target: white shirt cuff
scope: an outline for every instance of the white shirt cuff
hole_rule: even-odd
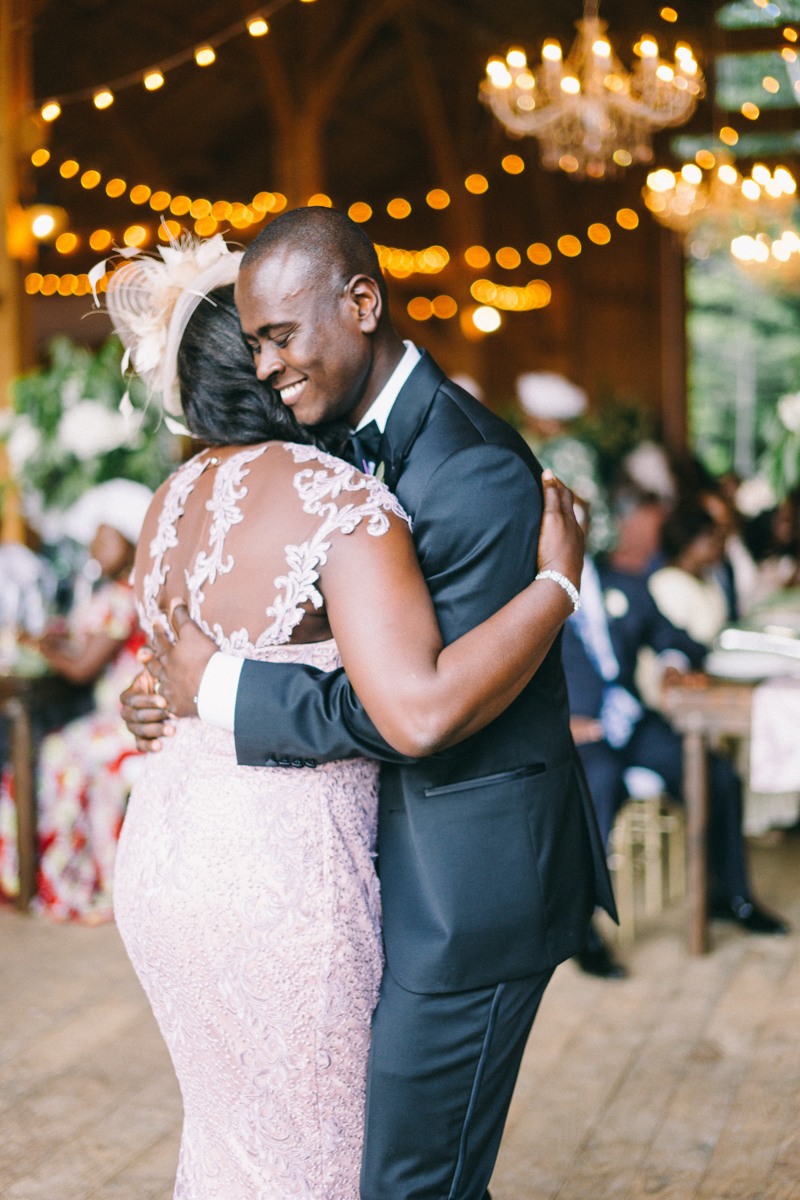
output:
[[[216,651],[209,661],[205,669],[198,692],[197,701],[198,714],[201,720],[232,732],[234,728],[236,701],[239,679],[244,659]]]

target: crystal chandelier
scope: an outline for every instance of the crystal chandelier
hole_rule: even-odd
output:
[[[791,226],[797,186],[791,173],[785,167],[777,167],[773,175],[765,164],[754,164],[750,178],[743,178],[730,161],[720,160],[708,151],[699,151],[696,163],[686,163],[678,174],[664,167],[650,173],[643,194],[646,205],[660,223],[686,236],[690,252],[694,257],[704,259],[714,250],[727,247],[739,261],[781,266],[800,251],[800,240]]]
[[[678,43],[673,64],[661,59],[655,39],[646,35],[633,47],[639,61],[630,74],[626,71],[605,35],[607,24],[597,16],[598,0],[586,0],[583,20],[576,23],[579,33],[565,61],[558,40],[547,39],[542,50],[542,65],[530,69],[524,51],[515,47],[502,59],[496,56],[488,61],[486,78],[481,85],[481,97],[511,134],[517,136],[533,135],[539,138],[543,165],[581,177],[603,178],[635,162],[649,162],[652,158],[651,138],[653,131],[687,122],[703,92],[703,79],[690,46]]]

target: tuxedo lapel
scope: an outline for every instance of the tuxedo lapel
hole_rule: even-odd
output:
[[[420,359],[400,391],[390,413],[380,446],[380,458],[385,464],[385,482],[390,489],[394,489],[408,454],[423,424],[437,391],[446,377],[427,351],[423,351]]]

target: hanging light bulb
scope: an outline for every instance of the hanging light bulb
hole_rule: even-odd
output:
[[[197,48],[195,52],[195,60],[198,66],[205,66],[210,65],[215,61],[216,57],[214,49],[210,46],[206,45]]]
[[[107,88],[103,88],[94,93],[93,100],[95,107],[101,110],[108,108],[114,101],[114,94]]]
[[[152,91],[159,89],[165,82],[163,73],[158,69],[153,69],[145,74],[143,81],[144,85],[147,90]]]
[[[268,33],[269,27],[268,22],[259,16],[248,18],[247,23],[248,33],[254,37],[260,37]]]
[[[61,113],[61,108],[57,101],[51,100],[43,105],[40,111],[42,117],[46,122],[51,122],[57,118]]]

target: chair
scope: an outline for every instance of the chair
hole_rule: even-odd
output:
[[[620,923],[618,939],[621,944],[630,944],[635,938],[637,909],[648,919],[685,895],[685,827],[682,809],[665,795],[665,782],[659,774],[646,768],[632,767],[625,772],[624,781],[629,798],[619,812],[612,832],[609,865],[614,877],[614,887]]]

